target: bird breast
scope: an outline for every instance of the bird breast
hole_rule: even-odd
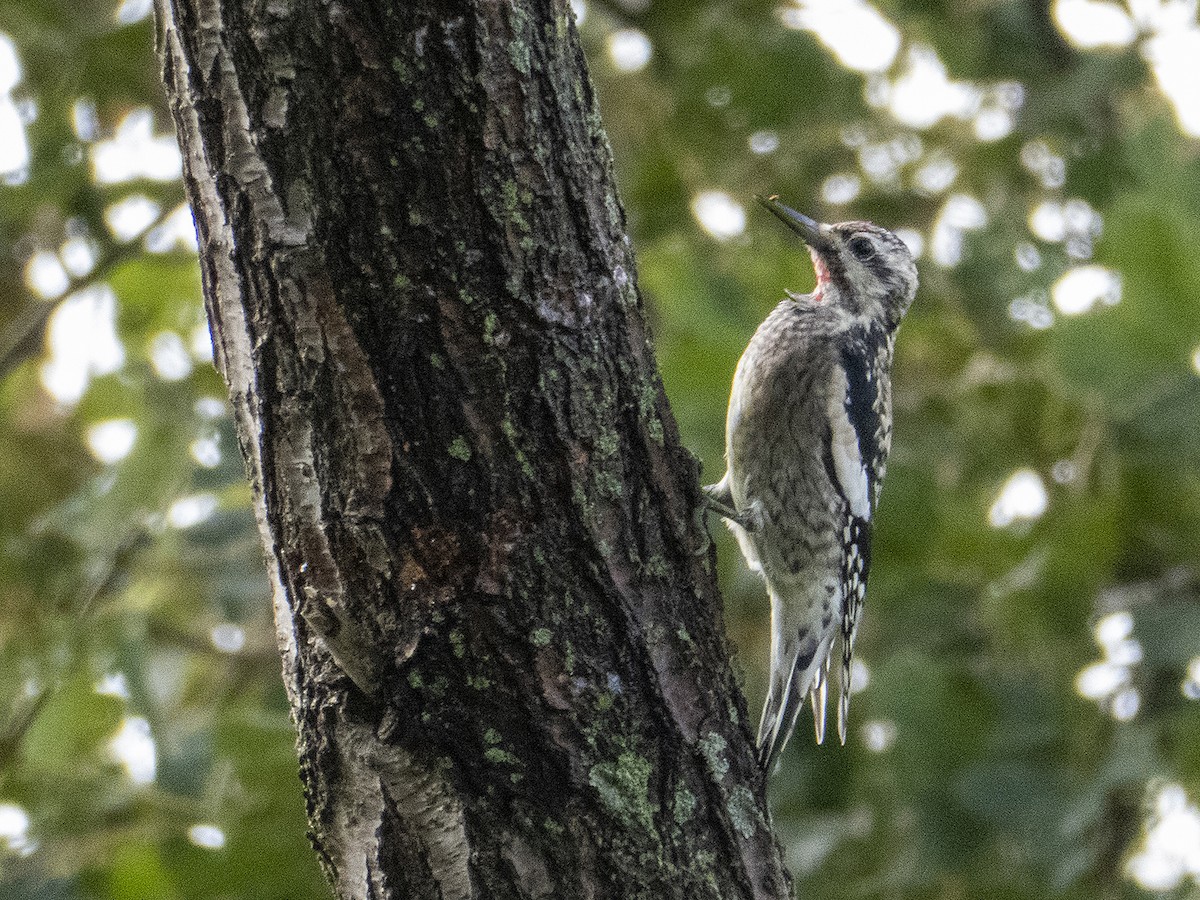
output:
[[[758,503],[764,518],[762,531],[753,538],[765,569],[792,570],[836,546],[837,537],[830,526],[830,510],[817,498],[837,499],[825,462],[828,435],[813,426],[827,421],[822,400],[827,394],[825,384],[832,375],[833,363],[827,340],[816,340],[801,318],[777,310],[759,329],[742,358],[734,380],[728,420],[727,450],[733,500],[739,511]]]

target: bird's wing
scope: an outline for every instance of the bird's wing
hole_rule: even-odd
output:
[[[839,366],[834,367],[827,411],[830,425],[829,465],[835,483],[847,505],[841,534],[843,550],[841,580],[843,602],[841,628],[842,644],[838,726],[841,743],[846,741],[853,649],[869,573],[872,519],[881,471],[880,461],[886,451],[880,444],[887,425],[882,420],[883,403],[879,378],[874,371],[875,360],[868,343],[852,338],[844,345]]]
[[[861,337],[852,335],[842,347],[839,365],[833,368],[831,377],[833,381],[827,394],[831,439],[830,444],[831,464],[836,476],[836,483],[854,515],[869,521],[872,517],[886,460],[889,427],[885,419],[885,399],[882,393],[884,388],[876,371],[876,355],[870,343]]]
[[[869,520],[871,513],[871,478],[862,449],[862,440],[851,407],[857,385],[853,383],[850,373],[842,367],[833,369],[832,380],[827,396],[827,413],[830,431],[827,462],[833,474],[833,480],[853,516]]]

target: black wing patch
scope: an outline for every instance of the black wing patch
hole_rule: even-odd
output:
[[[850,689],[854,645],[866,592],[871,560],[872,517],[886,460],[887,424],[884,420],[881,378],[885,373],[879,363],[886,349],[882,333],[866,329],[854,329],[843,344],[841,361],[847,378],[847,395],[845,401],[847,417],[858,438],[859,450],[867,477],[870,517],[861,517],[847,510],[842,539],[843,547],[841,579],[844,599],[841,622],[840,693],[838,715],[839,737],[844,745],[847,736]]]
[[[842,347],[842,363],[847,379],[846,413],[858,437],[860,454],[867,473],[870,500],[873,507],[877,495],[880,475],[883,464],[883,451],[879,373],[875,365],[883,349],[879,344],[884,338],[864,329],[854,329]]]

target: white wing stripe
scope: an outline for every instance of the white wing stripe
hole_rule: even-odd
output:
[[[835,369],[828,397],[827,413],[830,425],[831,444],[830,451],[839,486],[850,507],[852,514],[866,520],[870,519],[869,479],[866,467],[862,458],[857,433],[850,420],[847,411],[848,383],[845,373],[840,369]]]

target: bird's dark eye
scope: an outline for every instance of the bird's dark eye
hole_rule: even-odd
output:
[[[862,236],[852,238],[849,242],[848,246],[853,255],[859,259],[864,261],[870,259],[875,255],[876,251],[875,247],[871,240]]]

